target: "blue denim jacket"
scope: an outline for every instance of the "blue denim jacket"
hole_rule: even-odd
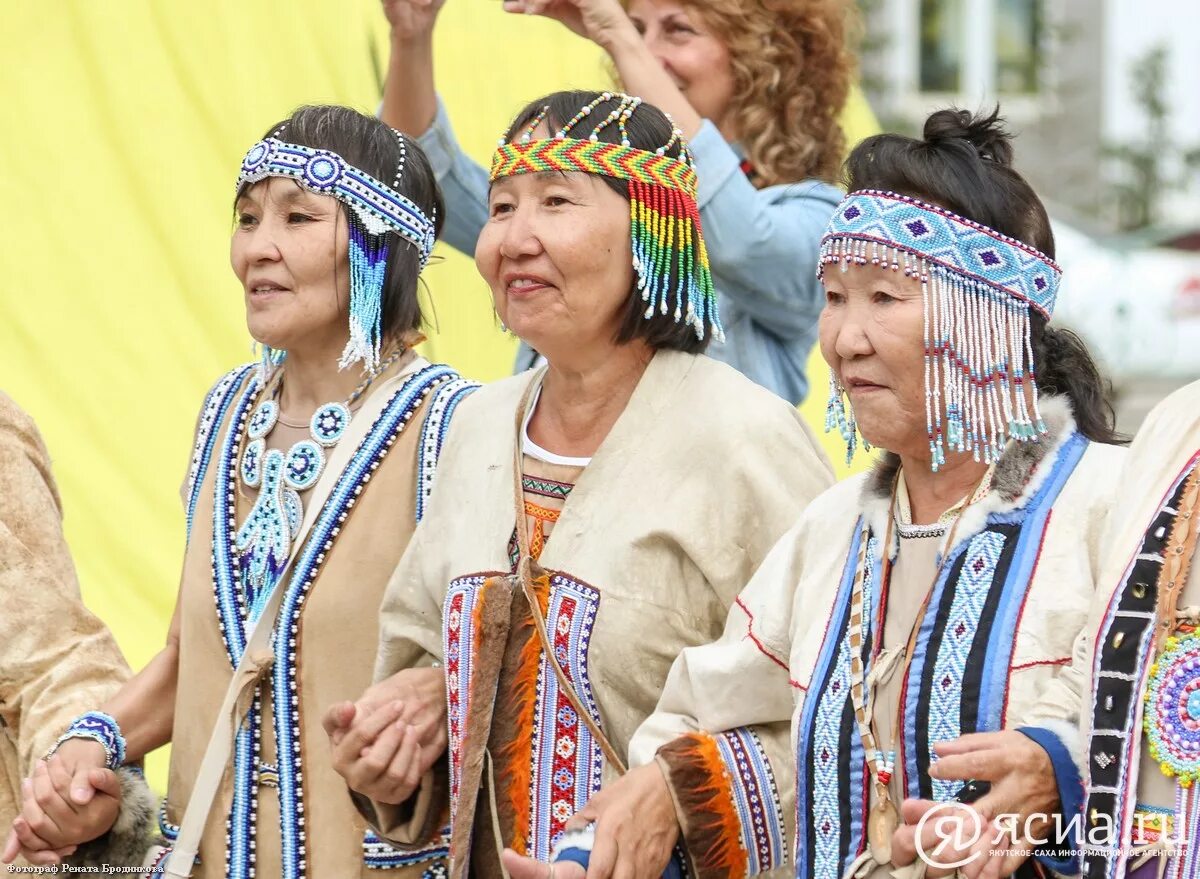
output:
[[[707,119],[690,143],[699,175],[699,207],[726,338],[723,343],[713,341],[705,353],[732,366],[756,382],[798,405],[807,395],[806,363],[817,334],[817,319],[825,298],[816,277],[819,240],[842,194],[833,186],[814,180],[755,189],[740,169],[741,157]],[[487,221],[488,171],[464,154],[456,139],[441,101],[432,127],[417,140],[430,160],[448,208],[443,240],[464,253],[473,254],[479,232]],[[515,368],[522,371],[533,364],[537,354],[523,344]]]

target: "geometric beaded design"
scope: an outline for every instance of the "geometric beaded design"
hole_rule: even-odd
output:
[[[822,243],[834,239],[851,239],[862,243],[897,249],[1027,303],[1049,318],[1053,310],[1062,271],[1052,259],[1029,245],[938,206],[896,193],[874,190],[863,190],[847,195],[832,217]]]
[[[287,589],[276,625],[272,674],[272,716],[277,750],[283,877],[297,879],[307,875],[300,697],[296,679],[300,619],[306,599],[343,524],[376,469],[430,392],[455,375],[448,367],[430,366],[412,375],[395,391],[339,476],[297,555],[289,575],[276,587]],[[214,488],[213,548],[213,578],[219,625],[231,666],[235,666],[244,652],[248,628],[252,625],[251,600],[262,596],[248,596],[241,587],[240,560],[235,548],[237,446],[249,419],[249,410],[260,389],[259,378],[251,377],[235,406],[229,428],[221,445]],[[235,741],[233,809],[227,820],[227,874],[239,878],[252,876],[260,761],[259,732],[264,708],[257,700]],[[271,450],[280,457],[278,474],[269,476],[264,462],[264,482],[283,490],[283,453]],[[294,537],[285,497],[281,490],[279,505],[284,529]]]
[[[1005,544],[1005,536],[992,531],[983,531],[972,538],[965,552],[965,560],[957,581],[952,586],[954,593],[952,606],[941,643],[937,645],[928,715],[929,725],[928,738],[932,760],[936,759],[932,751],[934,744],[955,739],[961,734],[961,718],[962,686],[968,658],[974,645],[984,605],[992,588],[998,561]],[[951,800],[961,787],[961,781],[931,779],[934,799],[939,802]]]
[[[1168,637],[1164,652],[1150,668],[1150,677],[1145,697],[1146,705],[1143,721],[1151,757],[1159,763],[1164,774],[1178,779],[1179,784],[1185,787],[1200,779],[1200,635],[1190,633]]]
[[[345,404],[337,402],[330,402],[316,409],[310,421],[310,430],[314,437],[322,446],[329,447],[337,444],[347,429],[351,420],[351,413]]]
[[[251,147],[243,161],[237,183],[237,189],[270,176],[290,177],[303,188],[317,194],[333,196],[351,208],[371,234],[380,235],[389,229],[414,245],[419,253],[421,267],[425,265],[433,249],[436,237],[435,223],[412,201],[390,186],[348,163],[336,153],[281,141],[275,138],[267,138]]]
[[[528,855],[545,861],[575,813],[600,789],[604,763],[603,752],[561,688],[547,656],[540,654],[531,745],[530,805]],[[599,591],[564,574],[553,574],[550,579],[550,591],[546,616],[547,630],[559,663],[594,723],[602,722],[589,677],[588,652],[600,600]]]
[[[739,728],[715,736],[718,750],[729,774],[735,807],[739,816],[742,832],[742,845],[748,856],[747,875],[754,875],[771,870],[786,861],[780,801],[772,769],[758,737],[751,728]]]

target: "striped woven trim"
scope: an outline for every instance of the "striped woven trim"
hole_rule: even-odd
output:
[[[550,171],[579,171],[625,180],[631,180],[678,190],[695,199],[697,192],[697,178],[695,170],[686,160],[619,144],[564,137],[501,145],[493,155],[490,176],[490,181],[517,174]]]

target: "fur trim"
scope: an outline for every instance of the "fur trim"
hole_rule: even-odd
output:
[[[698,879],[744,875],[747,869],[747,857],[741,842],[741,822],[736,812],[728,769],[722,759],[715,739],[706,733],[687,733],[660,748],[657,755],[659,765],[666,770],[667,779],[676,805],[686,847]]]
[[[497,805],[501,812],[502,824],[512,828],[508,845],[521,855],[528,851],[530,824],[530,795],[532,775],[531,755],[533,747],[534,719],[537,702],[537,686],[543,651],[526,600],[514,601],[505,669],[513,669],[511,673],[502,672],[505,679],[494,709],[493,732],[497,776],[504,779],[497,794]],[[533,588],[544,619],[548,611],[550,587],[549,576],[544,574],[533,579]]]
[[[955,540],[961,540],[974,535],[983,529],[989,516],[1018,509],[1036,494],[1051,469],[1041,465],[1055,460],[1062,445],[1074,434],[1076,426],[1070,401],[1064,396],[1047,395],[1040,398],[1039,405],[1048,432],[1036,441],[1009,441],[995,469],[992,485],[988,495],[964,511]],[[901,465],[899,456],[885,451],[864,482],[861,497],[862,512],[875,535],[885,534],[892,488]]]
[[[107,833],[79,847],[75,854],[64,860],[73,867],[101,867],[105,865],[128,867],[142,867],[148,850],[154,842],[151,832],[157,811],[158,800],[147,784],[141,771],[132,767],[120,767],[115,771],[121,786],[121,800],[116,822]]]

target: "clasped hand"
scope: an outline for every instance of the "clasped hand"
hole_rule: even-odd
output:
[[[440,667],[404,670],[374,685],[356,702],[343,702],[330,707],[322,722],[332,747],[334,768],[343,778],[350,789],[380,803],[398,805],[404,802],[417,790],[424,775],[445,752],[447,742],[444,673]]]
[[[77,847],[106,833],[115,823],[120,805],[121,785],[115,773],[106,767],[106,756],[103,748],[91,739],[78,738],[65,741],[53,756],[38,762],[31,777],[22,782],[22,808],[12,827],[0,858],[10,864],[19,854],[31,864],[41,866],[57,865],[76,851]]]

